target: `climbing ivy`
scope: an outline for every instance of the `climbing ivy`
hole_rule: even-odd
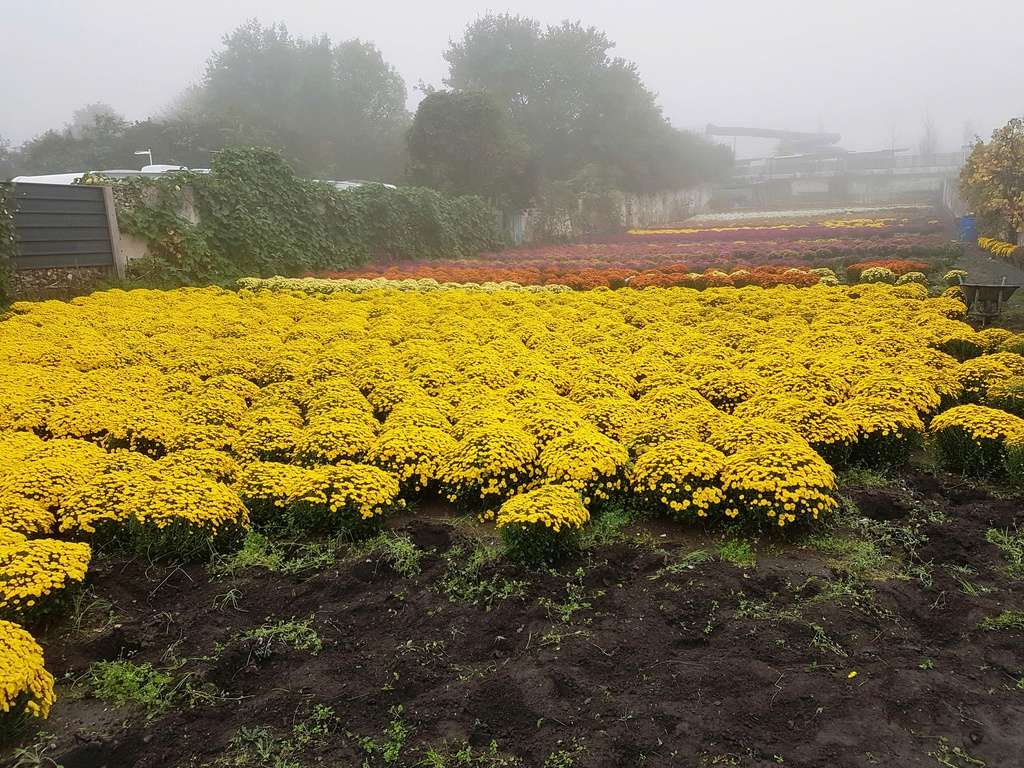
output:
[[[427,189],[411,187],[391,189],[377,183],[342,191],[329,184],[298,178],[285,161],[272,149],[233,149],[217,153],[210,174],[183,172],[155,178],[107,179],[87,176],[83,183],[113,184],[121,230],[146,241],[150,258],[131,267],[155,282],[220,282],[242,275],[295,275],[322,269],[351,267],[372,258],[395,260],[466,257],[502,245],[494,211],[478,197],[449,198]]]
[[[13,212],[14,208],[12,197],[13,193],[13,184],[3,183],[0,187],[0,305],[7,303],[12,297],[13,260],[16,256],[15,245],[15,236]]]

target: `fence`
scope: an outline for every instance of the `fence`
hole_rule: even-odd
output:
[[[120,278],[124,273],[124,261],[121,255],[120,242],[112,193],[110,187],[42,184],[14,184],[9,197],[12,207],[15,235],[14,269],[19,271],[40,269],[98,267],[111,269]]]

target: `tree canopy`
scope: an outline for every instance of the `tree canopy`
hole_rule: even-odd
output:
[[[664,116],[654,94],[644,85],[634,63],[608,55],[614,45],[601,30],[570,21],[543,29],[537,21],[514,14],[488,15],[469,24],[462,39],[451,43],[445,55],[450,70],[445,82],[454,91],[483,91],[492,95],[507,111],[513,124],[525,137],[535,163],[549,179],[570,179],[588,167],[598,167],[620,189],[639,193],[679,187],[717,174],[730,164],[729,151],[674,128]]]
[[[13,150],[0,147],[0,174],[50,173],[139,167],[135,150],[152,149],[156,162],[209,168],[215,152],[233,146],[265,146],[279,151],[300,174],[325,179],[411,180],[453,194],[477,194],[506,209],[535,204],[553,184],[572,190],[641,192],[678,188],[714,177],[730,165],[730,151],[671,125],[633,63],[610,55],[615,45],[599,29],[568,21],[547,28],[523,16],[488,14],[474,21],[444,54],[449,66],[445,91],[428,91],[412,121],[406,109],[407,90],[404,80],[373,44],[356,39],[337,42],[326,36],[294,37],[282,23],[265,26],[252,19],[225,36],[221,46],[209,56],[202,80],[186,89],[163,114],[131,124],[103,102],[83,105],[63,128],[49,130]]]
[[[533,189],[533,182],[525,139],[513,129],[505,111],[489,94],[479,91],[435,91],[427,95],[420,103],[407,137],[410,160],[409,173],[411,181],[451,194],[475,194],[490,200],[501,207],[522,207],[528,203]]]
[[[226,127],[229,143],[257,143],[280,148],[302,169],[334,178],[400,178],[404,164],[402,136],[409,119],[405,106],[407,93],[403,79],[372,44],[355,39],[335,44],[326,35],[307,39],[292,37],[281,23],[264,27],[252,20],[224,38],[224,47],[209,59],[204,82],[192,98],[196,110],[212,122]]]
[[[1024,228],[1024,118],[1015,118],[994,132],[989,142],[977,140],[962,170],[960,182],[962,196],[978,217],[983,229],[988,233],[1015,243]]]
[[[10,154],[11,173],[45,173],[138,167],[134,150],[152,148],[156,161],[200,167],[211,165],[211,153],[229,146],[248,145],[270,146],[281,151],[300,172],[325,178],[402,179],[406,160],[403,136],[408,124],[405,82],[372,44],[355,39],[334,44],[326,35],[308,39],[292,36],[282,24],[263,26],[253,19],[224,37],[222,48],[210,55],[202,82],[187,90],[164,115],[130,124],[105,104],[90,104],[78,109],[65,128],[46,131]]]

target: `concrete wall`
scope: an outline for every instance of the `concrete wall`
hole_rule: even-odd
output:
[[[624,195],[622,207],[622,220],[627,228],[638,228],[657,227],[677,223],[704,210],[710,198],[709,188],[704,184],[696,187],[646,195]]]
[[[623,196],[620,208],[620,220],[626,228],[639,228],[660,227],[680,222],[705,210],[710,198],[710,188],[706,184],[695,187],[645,195],[628,194]],[[512,243],[516,245],[538,241],[544,237],[569,240],[580,235],[573,230],[571,218],[567,215],[560,222],[548,222],[548,232],[541,232],[541,217],[538,209],[527,209],[504,217],[503,226]]]

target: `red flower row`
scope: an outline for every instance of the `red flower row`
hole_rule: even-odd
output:
[[[869,268],[888,268],[897,276],[912,272],[926,272],[932,266],[926,262],[900,259],[881,259],[862,261],[846,266],[847,275],[854,281],[859,277],[860,273]]]

